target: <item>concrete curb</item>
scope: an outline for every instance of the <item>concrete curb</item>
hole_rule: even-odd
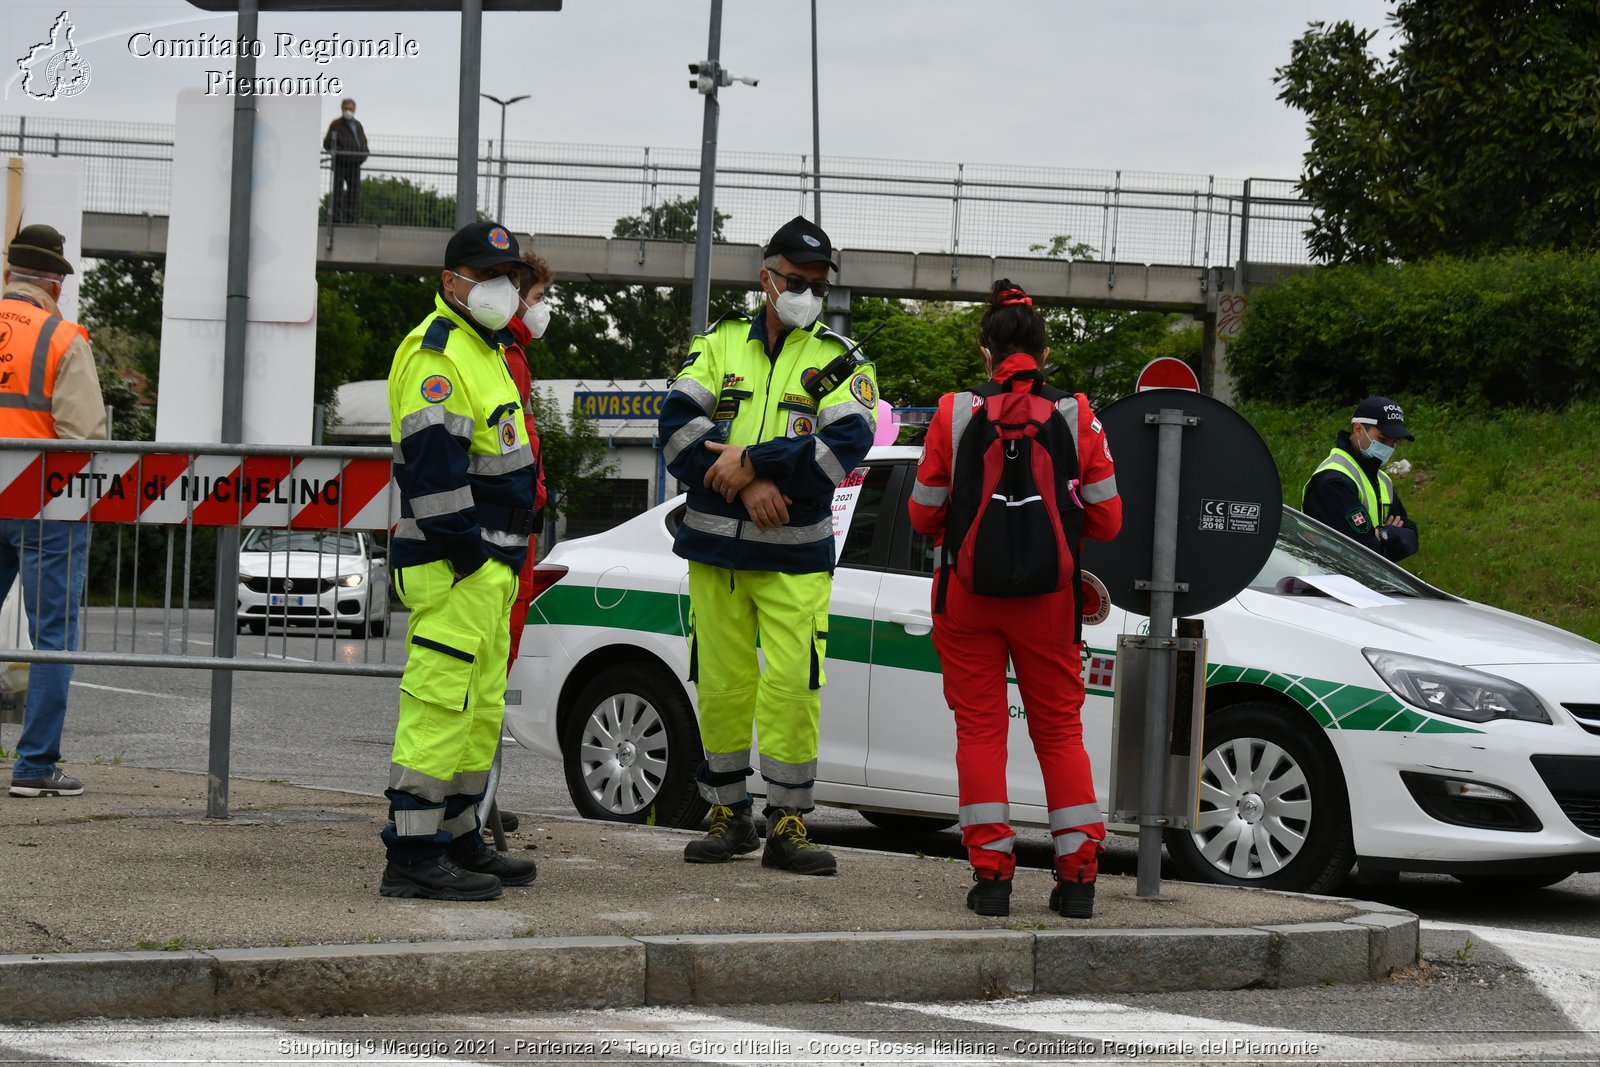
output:
[[[56,954],[0,956],[0,999],[9,1022],[60,1022],[95,1017],[209,1017],[261,1013],[280,1015],[388,1014],[435,1009],[463,989],[472,989],[474,1011],[493,1011],[802,1002],[838,999],[940,1000],[1027,993],[1108,993],[1282,988],[1373,980],[1417,962],[1420,922],[1415,915],[1378,903],[1343,900],[1359,913],[1343,921],[1225,929],[997,930],[528,938],[195,951]]]

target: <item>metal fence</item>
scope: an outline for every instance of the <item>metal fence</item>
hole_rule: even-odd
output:
[[[1294,264],[1310,262],[1305,240],[1311,207],[1294,196],[1294,182],[1164,173],[827,157],[820,182],[826,224],[847,248],[1010,256],[1040,256],[1058,236],[1088,248],[1074,258],[1206,267],[1252,260]],[[621,218],[658,219],[658,208],[698,195],[699,150],[487,140],[480,145],[478,208],[523,233],[610,236]],[[0,116],[0,151],[81,157],[86,165],[86,211],[167,214],[172,126]],[[402,225],[451,225],[456,182],[454,138],[374,134],[362,179],[396,179],[415,187],[380,196],[369,183],[357,221]],[[814,178],[809,156],[722,151],[718,158],[717,210],[726,216],[721,239],[756,244],[768,238],[776,220],[811,211]],[[331,188],[331,170],[324,158],[325,189]]]

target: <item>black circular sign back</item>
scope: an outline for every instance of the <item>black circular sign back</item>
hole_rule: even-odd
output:
[[[1199,420],[1199,425],[1182,429],[1181,473],[1179,482],[1176,581],[1190,587],[1174,595],[1174,617],[1196,616],[1231,599],[1259,574],[1275,543],[1282,516],[1282,493],[1278,472],[1268,447],[1251,424],[1233,408],[1209,396],[1184,390],[1154,389],[1125,396],[1098,413],[1112,453],[1123,510],[1122,532],[1111,542],[1082,541],[1083,566],[1103,580],[1113,603],[1130,612],[1148,616],[1151,594],[1133,584],[1152,577],[1158,425],[1144,420],[1164,409],[1176,409]]]

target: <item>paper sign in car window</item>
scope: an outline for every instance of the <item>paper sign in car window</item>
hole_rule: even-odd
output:
[[[1376,607],[1393,606],[1399,603],[1396,599],[1370,589],[1354,579],[1342,574],[1300,575],[1297,579],[1341,601],[1355,607]]]
[[[856,468],[845,478],[836,489],[832,504],[833,529],[835,540],[835,549],[836,559],[842,550],[865,479],[868,469],[866,466]]]

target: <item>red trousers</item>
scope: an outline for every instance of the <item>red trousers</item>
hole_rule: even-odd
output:
[[[1071,590],[1039,597],[1001,598],[972,595],[951,575],[945,611],[934,615],[933,642],[941,660],[946,700],[955,714],[960,813],[963,838],[974,870],[989,877],[1010,878],[1015,867],[1006,782],[1007,742],[1011,716],[1007,696],[1007,664],[1014,668],[1030,736],[1042,772],[1058,876],[1070,881],[1095,879],[1105,831],[1092,781],[1090,762],[1082,740],[1081,711],[1084,698],[1080,644],[1074,642],[1076,604]]]
[[[508,675],[518,656],[522,633],[526,623],[533,599],[533,574],[536,563],[536,537],[530,537],[527,555],[522,569],[518,577],[518,588],[510,619],[510,647],[507,668]]]

